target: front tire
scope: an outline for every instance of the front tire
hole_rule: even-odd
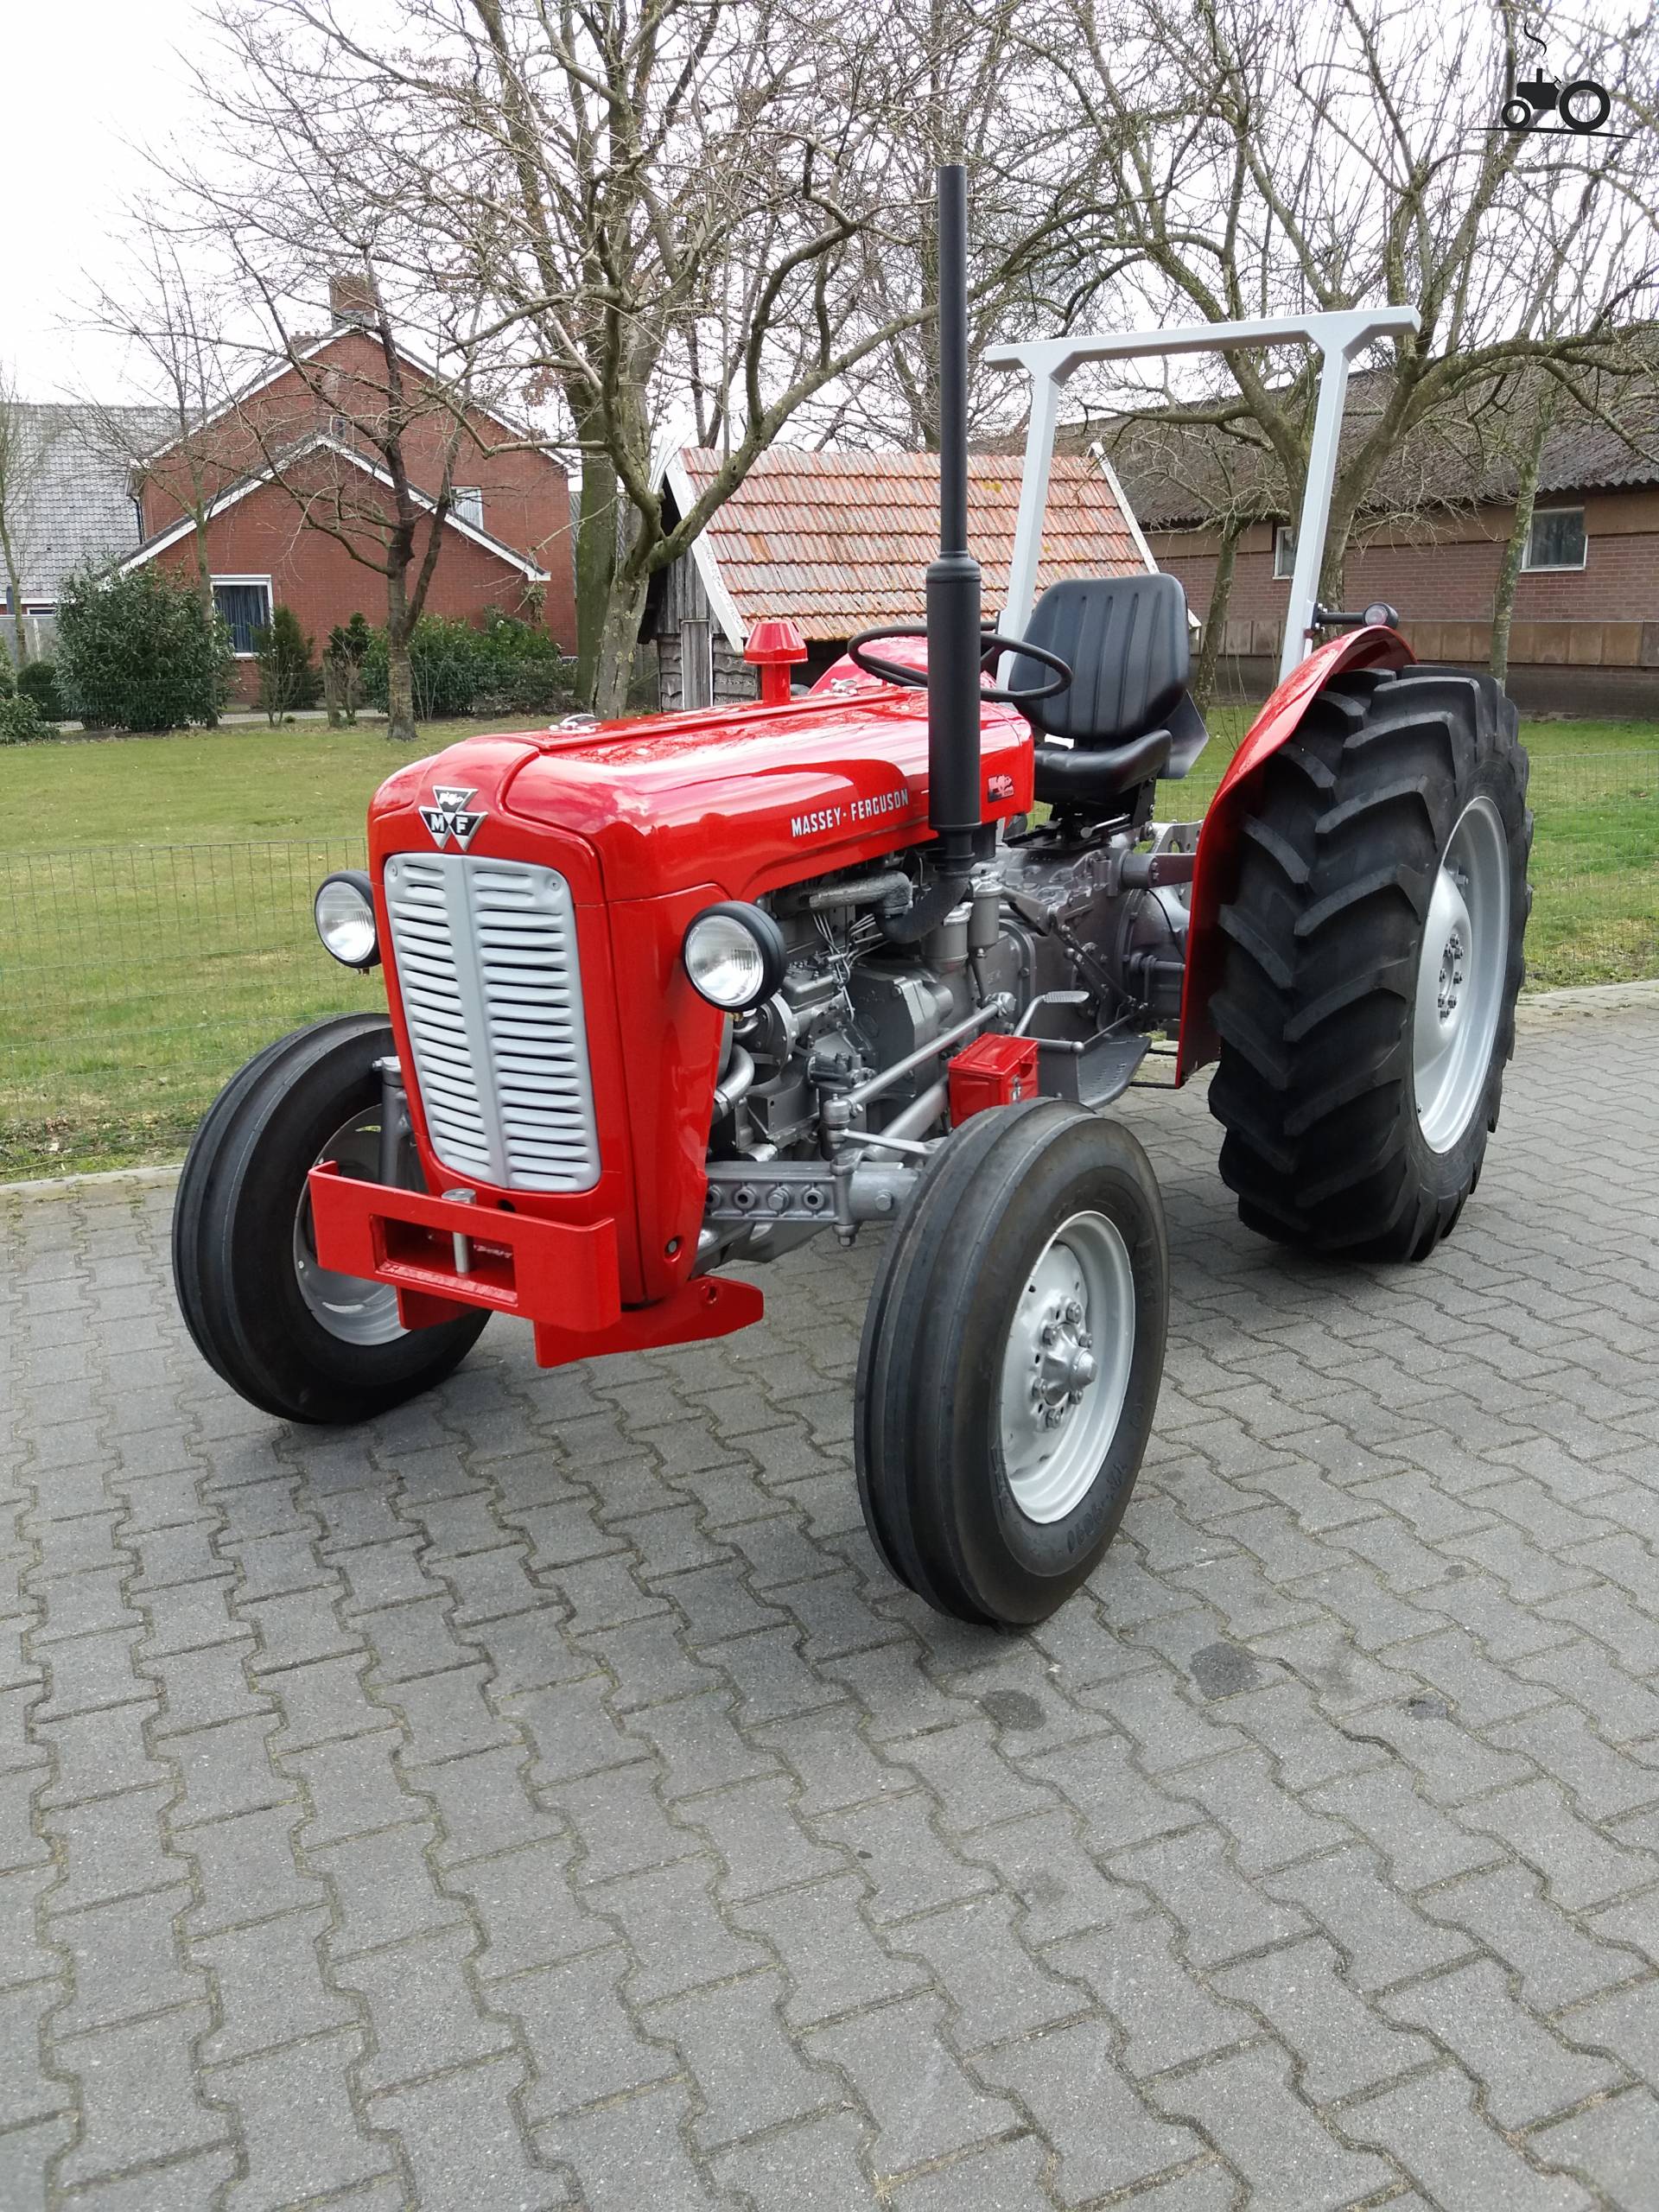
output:
[[[1522,970],[1532,818],[1524,804],[1528,771],[1514,705],[1491,677],[1415,665],[1338,677],[1314,699],[1295,738],[1265,764],[1243,830],[1236,897],[1221,911],[1225,959],[1211,1012],[1223,1044],[1210,1105],[1227,1131],[1219,1166],[1246,1224],[1280,1242],[1383,1260],[1422,1259],[1452,1229],[1478,1179],[1489,1133],[1496,1128]]]
[[[385,1018],[356,1014],[324,1020],[272,1044],[235,1075],[198,1128],[180,1179],[172,1228],[175,1292],[189,1332],[209,1364],[245,1399],[281,1419],[315,1423],[355,1423],[390,1408],[446,1376],[474,1344],[489,1316],[481,1311],[434,1327],[406,1332],[398,1322],[395,1294],[385,1286],[330,1274],[318,1266],[310,1242],[307,1173],[321,1158],[337,1158],[343,1171],[374,1179],[381,1094],[375,1063],[395,1048]]]
[[[855,1449],[861,1498],[872,1538],[897,1576],[938,1611],[971,1623],[1019,1626],[1044,1619],[1084,1582],[1109,1544],[1127,1506],[1150,1432],[1161,1376],[1167,1317],[1168,1254],[1161,1200],[1147,1155],[1128,1129],[1059,1101],[1040,1100],[976,1114],[947,1141],[887,1244],[862,1332],[856,1396]]]

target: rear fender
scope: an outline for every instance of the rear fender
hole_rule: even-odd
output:
[[[1219,1040],[1208,1011],[1223,966],[1218,916],[1236,889],[1240,842],[1253,787],[1271,755],[1294,737],[1315,696],[1333,677],[1353,670],[1408,666],[1414,657],[1397,631],[1381,626],[1368,626],[1334,639],[1309,656],[1274,690],[1233,757],[1201,824],[1192,892],[1176,1076],[1179,1084],[1218,1055]]]

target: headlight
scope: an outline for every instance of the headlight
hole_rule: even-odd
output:
[[[325,878],[315,895],[314,912],[318,933],[325,948],[341,963],[359,970],[378,965],[380,957],[372,888],[368,875],[359,871],[341,871]]]
[[[711,1004],[728,1013],[747,1009],[770,996],[782,982],[786,953],[781,932],[772,918],[759,907],[735,902],[709,907],[696,916],[687,929],[683,947],[683,965],[694,988]]]

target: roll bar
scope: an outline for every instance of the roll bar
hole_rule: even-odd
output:
[[[991,367],[1025,370],[1032,378],[1029,420],[1020,504],[1003,629],[1011,635],[1023,635],[1033,606],[1051,467],[1061,396],[1070,377],[1084,364],[1099,360],[1268,346],[1302,340],[1322,353],[1319,386],[1279,672],[1281,682],[1304,658],[1316,605],[1350,366],[1356,354],[1376,337],[1415,332],[1421,319],[1413,308],[1388,306],[1310,315],[1090,336],[1070,336],[991,347],[984,357]]]

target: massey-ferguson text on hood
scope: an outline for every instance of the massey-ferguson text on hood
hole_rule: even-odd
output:
[[[782,707],[752,707],[620,722],[592,729],[464,740],[436,758],[404,768],[382,788],[374,804],[378,843],[401,842],[387,815],[411,810],[424,842],[435,817],[448,828],[456,793],[467,815],[487,815],[470,849],[530,857],[537,828],[575,836],[593,849],[608,899],[652,899],[718,877],[732,897],[753,897],[784,884],[886,855],[929,837],[926,702],[920,694],[862,690],[844,696],[819,692]],[[983,715],[980,796],[985,821],[1007,819],[1032,804],[1032,745],[1028,727],[1014,709],[989,706]]]

